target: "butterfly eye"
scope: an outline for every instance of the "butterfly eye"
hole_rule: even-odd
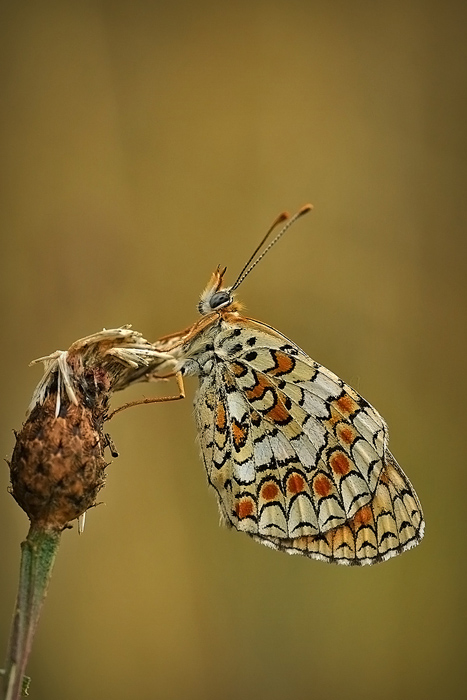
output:
[[[228,291],[220,291],[213,294],[209,301],[209,306],[210,304],[211,309],[215,309],[225,305],[232,302],[232,297]]]

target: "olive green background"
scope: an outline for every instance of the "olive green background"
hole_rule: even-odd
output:
[[[466,584],[466,286],[467,6],[461,2],[265,1],[213,2],[33,1],[0,3],[1,224],[2,346],[1,456],[8,457],[41,369],[27,363],[102,328],[130,323],[151,340],[194,322],[198,296],[217,263],[227,264],[230,283],[277,213],[312,201],[316,210],[296,225],[244,283],[239,293],[249,314],[275,326],[360,391],[383,414],[391,429],[391,448],[417,489],[426,513],[426,538],[420,547],[375,568],[343,568],[277,553],[218,526],[218,512],[199,458],[191,406],[196,380],[188,380],[186,402],[138,407],[120,415],[108,426],[121,456],[111,464],[101,506],[89,513],[84,536],[65,532],[29,667],[33,700],[124,699],[202,700],[275,699],[421,700],[462,697],[465,683]],[[27,519],[7,493],[8,469],[0,470],[0,644],[5,649],[16,589],[20,542],[27,532]],[[114,398],[116,403],[158,390],[142,386]]]

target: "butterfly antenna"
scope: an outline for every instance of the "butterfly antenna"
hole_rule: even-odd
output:
[[[270,235],[277,226],[281,223],[289,218],[290,214],[287,212],[282,212],[274,221],[261,241],[244,266],[232,288],[232,290],[239,286],[240,283],[243,279],[243,274],[264,244]]]
[[[288,212],[281,213],[275,220],[243,268],[234,284],[230,289],[231,292],[237,289],[246,277],[254,268],[266,254],[278,241],[296,220],[313,209],[312,204],[306,204],[295,214],[290,218]],[[286,220],[288,221],[255,261],[254,258],[265,243],[275,228],[281,223]]]

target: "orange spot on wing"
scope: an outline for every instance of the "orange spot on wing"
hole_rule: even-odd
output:
[[[355,527],[359,527],[363,525],[367,525],[369,523],[373,520],[373,515],[370,506],[367,505],[361,508],[349,522],[355,526]]]
[[[240,424],[233,420],[232,425],[232,432],[234,444],[237,449],[243,446],[245,443],[248,432],[247,427]]]
[[[252,388],[246,390],[245,393],[248,399],[259,399],[263,397],[266,390],[269,389],[273,389],[273,386],[269,380],[264,376],[260,374],[255,373],[255,377],[256,381]]]
[[[343,414],[352,414],[358,408],[358,404],[347,394],[338,399],[335,403],[339,410]]]
[[[343,442],[347,443],[345,444],[350,444],[354,441],[355,437],[355,433],[351,427],[349,426],[338,427],[339,428],[337,428],[339,436]]]
[[[254,511],[254,505],[253,501],[249,498],[244,498],[237,502],[235,506],[235,511],[237,516],[240,520],[253,515]]]
[[[226,425],[226,417],[225,408],[223,403],[219,403],[217,406],[216,419],[216,426],[220,432],[224,432]]]
[[[296,494],[301,492],[305,490],[305,486],[306,484],[305,480],[301,475],[297,473],[293,473],[288,477],[287,482],[287,487],[288,491],[292,494]]]
[[[278,400],[276,404],[268,411],[265,414],[266,417],[272,421],[280,424],[284,423],[288,421],[290,417],[289,413],[283,404],[283,403]]]
[[[330,459],[330,464],[333,471],[337,474],[342,476],[348,473],[350,469],[350,464],[348,458],[341,452],[335,452]]]
[[[269,370],[269,373],[274,376],[279,375],[286,374],[290,372],[294,369],[295,365],[294,359],[285,353],[277,350],[272,352],[275,360],[276,366],[271,370]]]
[[[333,489],[332,482],[324,475],[316,477],[313,483],[313,487],[315,492],[321,497],[325,497],[329,495]]]
[[[268,501],[273,500],[277,497],[279,493],[279,489],[277,485],[273,482],[265,483],[261,489],[261,495],[263,499]]]

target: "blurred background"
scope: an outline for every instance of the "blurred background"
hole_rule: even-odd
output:
[[[239,534],[219,528],[215,497],[208,489],[196,442],[191,404],[197,381],[188,380],[186,402],[139,407],[118,415],[109,427],[121,456],[110,465],[102,505],[89,513],[83,537],[74,529],[64,534],[29,668],[32,700],[85,698],[198,700],[344,698],[348,700],[458,698],[464,693],[466,641],[465,450],[466,242],[467,4],[460,2],[318,2],[314,0],[161,2],[147,0],[3,2],[0,7],[1,234],[2,340],[1,455],[8,458],[42,368],[28,368],[29,361],[101,329],[130,323],[150,339],[184,328],[195,320],[198,296],[217,263],[228,265],[227,281],[232,281],[276,215],[311,201],[316,210],[296,225],[244,283],[240,294],[249,314],[275,326],[361,392],[383,414],[391,429],[391,448],[420,495],[428,525],[422,546],[375,568],[341,568],[268,550]],[[8,469],[0,470],[0,643],[4,654],[15,597],[21,541],[27,533],[27,518],[7,493]],[[140,386],[116,398],[115,404],[158,390]]]

